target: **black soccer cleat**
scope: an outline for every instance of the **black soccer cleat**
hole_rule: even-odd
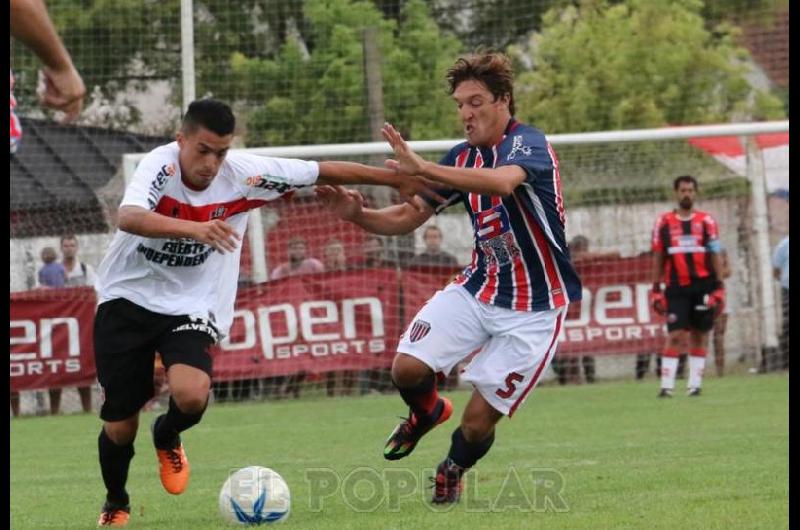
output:
[[[663,387],[658,395],[659,398],[672,398],[673,396],[673,390],[664,388]]]
[[[687,392],[687,396],[692,397],[699,397],[701,394],[701,388],[697,387],[693,388],[690,388]]]
[[[384,450],[384,458],[388,460],[398,460],[411,454],[420,439],[434,427],[446,421],[451,416],[453,408],[451,402],[446,398],[439,398],[430,417],[419,417],[411,411],[408,417],[396,427],[386,442]]]
[[[462,477],[466,470],[455,464],[449,457],[437,466],[436,477],[432,478],[434,490],[432,500],[432,504],[452,504],[459,501],[462,491]]]

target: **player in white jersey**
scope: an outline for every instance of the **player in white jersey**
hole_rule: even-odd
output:
[[[165,366],[171,395],[168,411],[156,419],[151,427],[163,486],[171,494],[182,494],[188,483],[189,467],[179,434],[199,422],[206,407],[212,372],[212,360],[207,349],[227,333],[232,321],[241,249],[239,242],[246,227],[248,211],[293,190],[318,184],[377,184],[395,186],[405,200],[411,201],[416,193],[435,197],[422,178],[401,176],[396,171],[347,162],[319,162],[261,157],[230,150],[236,121],[228,104],[207,99],[193,102],[188,109],[176,142],[156,148],[141,161],[118,209],[119,228],[97,272],[98,307],[94,333],[97,374],[105,396],[100,415],[104,422],[98,441],[100,463],[107,494],[99,522],[100,526],[121,526],[127,523],[130,511],[128,494],[125,488],[141,408],[153,395],[154,352],[158,351]]]

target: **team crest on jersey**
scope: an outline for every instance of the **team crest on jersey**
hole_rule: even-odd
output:
[[[512,140],[512,147],[510,152],[508,156],[507,155],[507,160],[512,160],[516,157],[517,153],[521,153],[525,156],[529,156],[532,154],[532,150],[530,146],[527,146],[522,143],[523,137],[520,135],[515,135]]]
[[[426,335],[427,336],[431,329],[431,325],[427,322],[422,320],[416,320],[412,325],[409,335],[410,342],[416,342],[423,339]]]
[[[228,209],[223,206],[219,206],[210,214],[210,218],[211,220],[219,218],[223,218],[227,210]]]

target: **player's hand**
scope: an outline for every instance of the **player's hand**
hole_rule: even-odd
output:
[[[650,292],[650,301],[651,305],[656,313],[660,315],[666,315],[667,311],[667,303],[665,295],[663,292]]]
[[[74,121],[80,113],[83,107],[83,100],[86,90],[83,80],[74,67],[60,70],[45,67],[40,73],[40,85],[37,91],[41,105],[64,112],[63,124]]]
[[[417,175],[422,174],[425,160],[411,149],[407,143],[391,124],[385,123],[381,131],[383,137],[391,146],[395,154],[396,160],[386,160],[385,165],[389,168],[406,175]]]
[[[443,203],[447,200],[437,193],[433,188],[433,184],[423,177],[416,175],[406,175],[401,177],[401,181],[395,186],[401,198],[415,209],[421,213],[424,211],[425,207],[422,202],[415,200],[415,196],[428,197],[439,203]]]
[[[231,225],[218,219],[202,223],[197,223],[195,233],[192,238],[208,245],[223,253],[235,251],[238,243],[241,239],[241,235],[237,233]]]
[[[315,194],[326,207],[338,217],[344,220],[351,221],[359,216],[362,212],[365,205],[365,201],[362,195],[358,191],[344,188],[340,186],[332,186],[326,185],[315,187]]]
[[[714,312],[714,318],[721,314],[725,307],[726,297],[724,287],[720,286],[712,292],[704,296],[704,304]]]

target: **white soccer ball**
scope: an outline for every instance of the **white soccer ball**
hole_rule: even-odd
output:
[[[289,488],[281,475],[271,469],[258,466],[251,466],[240,469],[231,474],[222,487],[219,497],[219,508],[221,516],[228,522],[246,525],[255,525],[277,523],[288,519],[291,501]]]

